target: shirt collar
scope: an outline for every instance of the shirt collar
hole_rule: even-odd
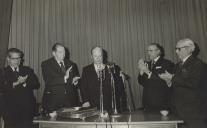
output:
[[[62,62],[65,67],[64,61],[61,61],[56,60],[59,65],[61,66],[61,62]]]
[[[100,67],[98,67],[100,65],[95,64],[94,65],[96,72],[99,70],[101,70],[98,68],[100,68]],[[103,69],[105,68],[105,65],[104,64],[100,64],[101,66],[101,68],[102,70]]]
[[[19,72],[19,67],[11,67],[12,66],[10,66],[12,70],[15,71],[15,68],[16,68],[16,71]]]
[[[155,62],[153,63],[156,63],[160,57],[161,56],[157,56],[153,61]]]

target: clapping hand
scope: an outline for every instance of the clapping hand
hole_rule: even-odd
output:
[[[80,77],[77,77],[77,76],[73,78],[72,83],[73,85],[77,85],[78,83],[78,79],[79,81]]]
[[[159,77],[164,80],[165,80],[169,88],[171,86],[171,82],[173,75],[174,74],[171,74],[167,71],[164,72],[166,73],[159,74]]]
[[[18,83],[20,84],[25,83],[28,77],[28,75],[24,76],[19,76],[18,79]]]
[[[141,59],[138,61],[138,67],[140,71],[141,76],[144,72],[145,73],[149,72],[148,64],[143,61],[145,60]]]
[[[67,80],[69,78],[69,74],[72,70],[72,66],[71,66],[66,70],[65,79]]]
[[[24,76],[19,76],[17,81],[13,83],[13,87],[17,86],[21,84],[23,84],[24,87],[26,87],[26,81],[28,77],[28,75]]]

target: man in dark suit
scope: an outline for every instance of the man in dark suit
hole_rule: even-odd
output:
[[[3,114],[3,118],[5,122],[5,128],[32,128],[32,122],[35,110],[35,105],[36,101],[33,92],[34,89],[38,89],[40,85],[37,77],[32,69],[26,66],[24,66],[20,64],[23,56],[23,52],[18,49],[14,48],[10,48],[8,51],[7,56],[8,67],[3,68],[0,74],[0,90],[3,94],[3,105],[4,110]]]
[[[166,59],[162,58],[164,57],[164,51],[162,47],[158,44],[157,43],[153,43],[148,46],[148,53],[150,61],[146,62],[142,59],[139,60],[139,71],[138,82],[144,87],[143,90],[143,104],[144,110],[149,111],[159,111],[163,109],[169,109],[170,107],[170,103],[171,89],[169,85],[163,80],[159,77],[159,74],[166,72],[164,71],[172,72],[174,67],[174,64],[170,61]]]
[[[80,77],[78,69],[77,64],[72,61],[68,59],[67,61],[66,57],[64,60],[65,60],[66,63],[68,61],[69,65],[71,65],[73,67],[70,72],[69,75],[70,76],[67,82],[66,89],[66,107],[75,107],[80,106],[80,95],[78,91],[79,87],[79,83],[78,80],[80,79],[79,75]]]
[[[70,107],[75,107],[80,106],[82,101],[80,91],[80,81],[79,83],[80,76],[77,64],[70,59],[70,53],[69,49],[65,47],[65,59],[63,60],[67,61],[68,60],[70,64],[73,68],[69,75],[70,75],[70,79],[69,77],[68,82],[69,86],[66,86],[67,94],[67,99],[69,103]]]
[[[119,84],[119,87],[123,86],[123,81],[121,84],[121,81],[117,82],[117,81],[120,77],[120,79],[122,78],[116,74],[119,72],[114,73],[114,67],[112,67],[106,64],[104,64],[103,59],[103,49],[99,47],[93,47],[91,51],[91,55],[93,62],[93,63],[83,68],[83,70],[81,80],[81,89],[83,101],[83,107],[96,107],[100,108],[100,96],[101,92],[100,91],[100,85],[102,80],[103,94],[103,107],[105,111],[106,109],[109,113],[113,111],[112,108],[112,82],[111,76],[112,74],[115,81],[114,83],[117,84],[115,83]],[[117,105],[118,104],[120,105],[118,100],[121,96],[121,92],[124,90],[118,89],[116,88],[116,89],[117,93],[115,93],[117,97],[116,98]],[[117,106],[117,108],[119,107],[121,106]],[[115,85],[117,87],[118,85],[117,86]]]
[[[73,98],[78,100],[77,94],[76,96],[71,96],[72,93],[73,95],[74,88],[71,86],[74,86],[78,84],[79,74],[78,69],[76,64],[69,60],[65,58],[65,48],[62,44],[58,43],[57,43],[53,45],[52,50],[53,57],[49,59],[42,62],[42,70],[43,78],[45,82],[45,88],[43,98],[43,109],[48,113],[53,114],[50,116],[54,116],[56,111],[57,110],[63,107],[69,107],[76,106],[75,102],[74,104]]]
[[[206,122],[207,113],[205,112],[207,111],[206,102],[206,92],[202,89],[205,89],[207,85],[206,84],[206,76],[203,76],[206,70],[205,64],[193,54],[194,50],[195,50],[195,46],[194,42],[190,39],[183,39],[179,41],[178,40],[176,47],[176,52],[178,56],[178,57],[181,61],[176,64],[175,71],[174,75],[170,74],[171,73],[166,73],[162,75],[162,78],[166,80],[168,79],[172,79],[172,85],[173,89],[172,98],[173,112],[182,119],[184,120],[185,126],[187,128],[205,128],[207,127]]]

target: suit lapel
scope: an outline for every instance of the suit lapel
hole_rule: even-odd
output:
[[[153,62],[155,63],[151,65],[152,67],[151,66],[152,71],[155,71],[157,66],[160,66],[162,62],[162,58],[160,58],[155,62]],[[151,62],[152,64],[152,61]]]
[[[155,64],[155,66],[163,64],[162,63],[162,58],[160,57]]]
[[[176,65],[176,74],[178,74],[184,71],[186,71],[186,68],[190,65],[191,65],[195,58],[191,55],[184,63],[180,62],[179,61]]]
[[[10,79],[12,79],[14,81],[18,80],[17,79],[16,75],[15,74],[10,66],[7,66],[5,73],[7,73]]]
[[[98,75],[95,69],[94,64],[90,64],[92,65],[89,67],[91,67],[91,71],[93,75],[94,78],[97,78],[98,81]]]
[[[56,58],[52,58],[52,64],[51,62],[52,67],[55,67],[53,68],[58,70],[58,72],[63,73],[60,66],[56,60],[54,59]]]
[[[192,55],[184,62],[182,67],[184,68],[188,67],[189,64],[190,66],[195,59]]]
[[[72,67],[72,63],[70,61],[66,60],[64,60],[64,62],[66,70],[69,68],[70,68],[71,65]]]

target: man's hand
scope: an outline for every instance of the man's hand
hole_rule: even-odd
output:
[[[72,70],[72,66],[70,66],[66,71],[66,73],[64,77],[65,81],[66,83],[68,78],[69,78],[69,74]]]
[[[15,87],[16,86],[24,83],[23,87],[24,86],[25,88],[26,84],[27,83],[25,83],[28,77],[28,75],[24,76],[19,76],[17,81],[13,83],[13,87]]]
[[[28,75],[24,76],[19,76],[18,80],[19,82],[19,84],[25,83],[28,77]]]
[[[140,71],[141,76],[144,72],[145,73],[148,74],[150,71],[148,67],[148,64],[143,61],[145,60],[141,59],[138,61],[138,67]]]
[[[90,103],[88,102],[86,102],[82,104],[82,107],[90,107]]]
[[[140,60],[139,58],[138,64],[138,68],[141,69],[142,69],[142,68],[145,64],[144,60],[141,58]]]
[[[164,80],[165,80],[169,88],[171,86],[171,82],[173,75],[174,74],[171,74],[167,71],[164,72],[166,73],[159,74],[159,77]]]
[[[144,71],[143,72],[145,64],[143,59],[141,58],[138,62],[138,67],[140,71],[140,75],[143,75]]]
[[[80,77],[77,77],[77,76],[73,78],[72,83],[73,85],[77,85],[78,83],[78,79],[79,81]]]

